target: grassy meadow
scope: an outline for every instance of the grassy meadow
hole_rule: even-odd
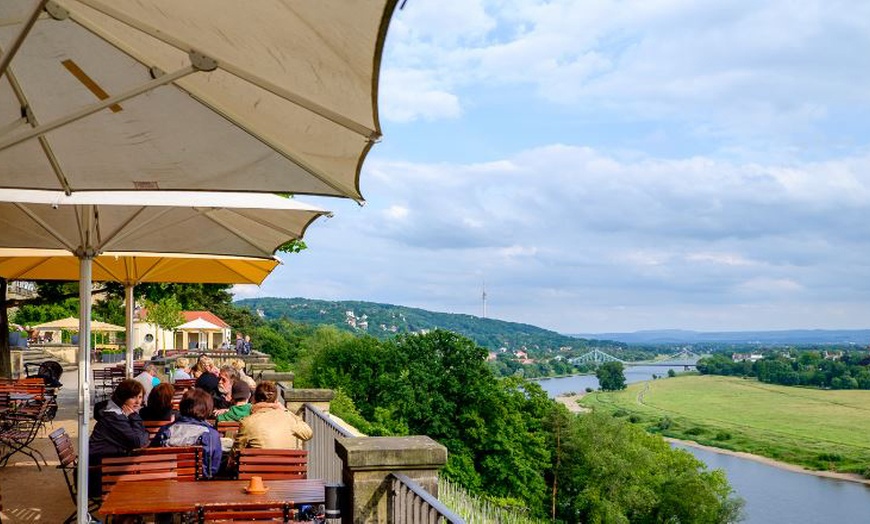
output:
[[[579,404],[626,418],[664,436],[695,441],[707,445],[756,454],[813,469],[861,474],[870,477],[870,390],[820,390],[764,384],[751,379],[731,377],[687,375],[634,384],[619,392],[598,392],[584,396]]]

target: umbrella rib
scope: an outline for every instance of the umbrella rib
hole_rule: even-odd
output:
[[[247,72],[233,64],[220,59],[219,67],[228,73],[250,82],[258,87],[339,125],[364,137],[370,141],[376,141],[380,136],[379,132],[304,97],[281,87],[267,80]],[[82,3],[103,14],[175,48],[184,52],[188,52],[196,47],[187,42],[133,18],[96,0],[78,0]],[[76,15],[71,15],[77,22],[83,25],[90,24]],[[93,31],[95,28],[87,27]]]
[[[247,280],[247,283],[253,283],[251,278],[232,267],[223,260],[219,259],[216,259],[216,262],[232,273],[236,275],[241,279]],[[251,266],[252,269],[256,269],[256,266],[246,261],[246,264]]]
[[[102,263],[99,257],[95,257],[92,262],[103,269],[113,280],[117,282],[125,283],[127,282],[116,273],[111,270],[106,264]]]
[[[195,94],[181,86],[175,84],[189,95],[222,117],[285,158],[337,192],[360,203],[362,199],[356,196],[359,191],[348,189],[342,184],[338,184],[322,171],[299,158],[280,144],[253,130],[239,118],[222,109],[218,108],[216,104],[209,101],[199,94]]]
[[[200,212],[205,217],[234,235],[244,242],[253,247],[262,253],[265,250],[251,241],[242,233],[233,227],[225,223],[212,215],[212,209],[204,209]],[[274,249],[268,253],[271,256]]]
[[[0,58],[0,79],[5,74],[14,56],[15,56],[39,17],[44,7],[48,0],[40,0],[33,8],[32,12],[12,42],[9,48]]]
[[[243,210],[239,209],[226,209],[226,211],[235,214],[260,225],[270,228],[285,234],[295,239],[301,237],[301,235],[280,225],[274,223],[261,217],[248,214]]]
[[[157,262],[150,266],[145,272],[138,276],[136,283],[136,285],[140,284],[160,267],[166,263],[166,258],[159,258]]]
[[[51,236],[66,247],[71,252],[75,252],[77,248],[70,243],[58,232],[37,215],[30,210],[28,206],[20,203],[14,203],[15,206],[33,220],[36,224],[42,228]]]
[[[299,233],[289,230],[271,222],[258,217],[247,214],[241,209],[227,209],[227,211],[231,212],[261,225],[277,230],[290,236],[296,239],[302,239],[308,227],[320,216],[332,217],[332,214],[328,212],[318,213],[313,213],[302,227]]]
[[[350,198],[359,203],[364,202],[356,188],[349,188],[337,183],[321,170],[300,159],[278,143],[252,130],[250,126],[244,123],[241,117],[231,115],[228,111],[218,108],[218,104],[206,99],[200,94],[196,94],[178,84],[174,84],[181,90],[231,123],[285,158],[343,196]],[[69,17],[86,29],[101,37],[116,48],[146,66],[150,66],[146,58],[105,32],[96,24],[85,17],[72,12]],[[99,7],[90,4],[85,0],[84,4],[139,31],[143,31],[135,22],[124,15],[105,6]],[[183,48],[171,43],[169,44],[188,52],[190,48]]]
[[[107,246],[113,242],[118,242],[130,235],[149,225],[156,220],[172,210],[170,206],[154,213],[154,215],[143,220],[138,225],[131,227],[127,227],[147,210],[146,206],[142,206],[111,233],[107,235],[105,239],[98,246],[100,250],[109,250]]]
[[[27,266],[27,267],[22,270],[18,271],[14,274],[10,274],[5,277],[9,280],[15,280],[27,277],[23,276],[37,268],[48,262],[49,258],[37,258],[36,262]]]
[[[35,127],[28,131],[0,141],[0,151],[4,150],[34,137],[43,135],[53,130],[71,123],[132,98],[179,79],[198,71],[196,67],[191,65],[164,75],[129,90],[73,112],[49,122]]]
[[[22,120],[30,124],[32,128],[38,127],[38,120],[30,107],[29,102],[21,87],[12,71],[7,71],[7,78],[14,93],[18,99],[21,106],[25,109]],[[68,182],[46,136],[39,136],[38,139],[44,153],[65,193],[69,195],[71,190]],[[3,130],[0,136],[5,136],[13,130],[7,128]]]

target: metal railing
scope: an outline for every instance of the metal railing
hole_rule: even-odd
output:
[[[452,512],[436,498],[415,482],[405,475],[398,473],[393,473],[387,478],[391,480],[391,488],[388,503],[389,522],[396,524],[438,524],[442,523],[459,524],[465,524],[464,520]]]
[[[304,444],[309,453],[309,478],[323,479],[326,483],[339,483],[343,481],[342,473],[343,467],[343,462],[338,456],[335,450],[335,442],[337,437],[354,437],[355,435],[343,427],[337,424],[326,414],[310,403],[304,403],[302,411],[303,420],[312,428],[313,438]]]

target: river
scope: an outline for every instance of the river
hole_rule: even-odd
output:
[[[870,522],[870,487],[863,484],[827,478],[791,471],[740,457],[674,444],[674,446],[689,452],[713,469],[722,468],[726,473],[730,483],[738,495],[746,501],[744,522],[750,524],[817,524]],[[594,376],[574,376],[542,380],[538,382],[551,397],[570,392],[583,392],[587,387],[598,388],[598,382]],[[626,367],[626,381],[630,383],[653,379],[652,375],[666,375],[668,368],[646,366]],[[674,371],[683,371],[681,366]]]

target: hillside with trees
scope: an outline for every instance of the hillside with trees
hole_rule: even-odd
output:
[[[610,348],[617,351],[625,345],[614,342],[579,339],[531,325],[485,318],[464,314],[443,313],[401,306],[360,301],[329,301],[300,298],[258,298],[236,301],[235,305],[261,314],[267,320],[283,319],[313,325],[331,325],[341,330],[361,334],[367,334],[382,340],[401,334],[422,332],[441,329],[461,334],[482,347],[492,350],[504,348],[511,351],[524,350],[531,355],[537,355],[562,349],[579,351],[592,346]]]

